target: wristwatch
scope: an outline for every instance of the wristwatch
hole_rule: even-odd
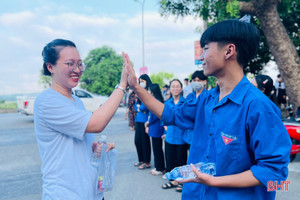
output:
[[[121,89],[124,93],[125,95],[126,91],[126,90],[118,84],[115,86],[115,89]]]

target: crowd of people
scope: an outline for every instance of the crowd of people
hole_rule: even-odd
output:
[[[137,84],[135,74],[128,55],[125,54],[126,65],[129,86],[137,95],[139,99],[145,107],[162,121],[163,126],[167,126],[165,140],[165,150],[166,172],[170,170],[168,166],[176,167],[176,163],[184,166],[185,162],[191,165],[196,178],[179,181],[172,180],[163,185],[162,189],[175,188],[180,191],[179,184],[183,184],[182,193],[182,199],[275,199],[275,192],[267,191],[268,181],[281,181],[287,178],[289,158],[291,143],[289,136],[281,120],[281,113],[277,105],[268,98],[270,92],[266,85],[273,85],[268,77],[257,76],[251,83],[244,74],[243,68],[255,54],[259,43],[259,33],[253,25],[235,20],[227,20],[216,24],[208,28],[203,34],[200,41],[203,52],[200,58],[203,62],[204,75],[209,76],[216,76],[218,87],[208,90],[204,89],[206,79],[202,77],[193,78],[191,84],[187,79],[186,84],[195,90],[184,98],[182,94],[183,88],[179,80],[172,80],[169,87],[172,97],[163,104],[151,96],[148,91]],[[212,162],[216,164],[216,176],[212,176],[199,172],[192,163],[203,162]],[[191,131],[191,145],[187,152],[188,140],[183,139],[187,129]],[[162,91],[167,94],[168,87]],[[168,153],[172,147],[172,156]],[[188,87],[185,91],[189,92]],[[279,144],[281,148],[277,148]]]
[[[200,41],[203,52],[200,57],[204,71],[195,71],[184,87],[180,80],[175,79],[161,89],[158,84],[152,82],[148,75],[144,74],[137,79],[128,54],[123,53],[124,63],[120,81],[106,103],[92,113],[85,109],[80,99],[72,94],[72,88],[76,87],[85,68],[74,43],[67,40],[58,39],[51,42],[44,47],[42,55],[44,62],[43,67],[45,75],[51,76],[52,86],[36,98],[34,108],[34,123],[38,147],[42,161],[43,187],[43,199],[104,199],[103,192],[96,192],[97,171],[90,163],[90,157],[94,150],[93,145],[96,133],[100,133],[110,121],[119,106],[128,86],[131,90],[128,103],[128,116],[130,128],[135,131],[134,143],[137,151],[137,162],[133,164],[139,170],[151,169],[151,142],[154,156],[154,168],[149,172],[153,175],[163,175],[178,166],[190,164],[196,178],[178,181],[170,180],[162,185],[162,189],[176,188],[176,192],[182,192],[182,200],[215,199],[275,199],[275,191],[271,192],[267,190],[269,181],[284,181],[287,177],[291,143],[290,138],[282,122],[279,108],[271,100],[273,81],[268,76],[258,75],[250,82],[244,74],[243,69],[255,55],[259,44],[259,32],[252,24],[235,20],[225,20],[209,27],[202,35]],[[192,165],[199,162],[215,163],[216,176],[202,173]],[[287,103],[283,100],[286,95],[283,91],[284,85],[279,78],[276,94],[280,105]],[[207,90],[207,76],[216,76],[218,85],[215,89]],[[109,142],[107,151],[114,149],[114,144]]]

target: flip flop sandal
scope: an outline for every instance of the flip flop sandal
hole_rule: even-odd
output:
[[[153,175],[163,175],[165,173],[163,171],[159,171],[155,170],[150,173]]]
[[[133,166],[138,167],[140,166],[144,163],[142,162],[137,162],[133,164],[135,165]]]
[[[182,192],[183,184],[179,183],[175,190],[178,192]]]
[[[178,186],[179,185],[174,185],[171,181],[162,185],[162,189],[168,189],[173,188]]]
[[[145,164],[143,164],[139,166],[138,169],[143,170],[149,168],[151,168],[151,165],[146,166],[148,165]]]
[[[156,168],[154,168],[150,170],[149,173],[154,173],[152,172],[156,171]]]

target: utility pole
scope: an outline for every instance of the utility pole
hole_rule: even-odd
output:
[[[142,62],[142,67],[145,67],[145,58],[144,43],[144,6],[145,0],[140,0],[142,1],[136,0],[135,1],[141,4],[142,10],[142,60],[143,64]]]
[[[145,67],[145,56],[144,52],[145,54],[144,49],[144,4],[145,0],[142,0],[142,52],[143,66],[141,67]]]

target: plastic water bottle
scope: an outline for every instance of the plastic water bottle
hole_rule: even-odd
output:
[[[175,180],[180,181],[186,179],[191,179],[196,177],[196,176],[192,170],[190,165],[185,165],[183,166],[174,168],[171,172],[166,173],[166,178],[169,180]],[[210,175],[214,175],[216,174],[216,170],[215,163],[206,163],[200,162],[193,165],[202,173],[208,174]]]
[[[101,135],[100,139],[98,140],[96,146],[95,144],[94,150],[91,157],[91,162],[92,166],[96,167],[97,168],[98,168],[101,160],[101,154],[104,153],[103,150],[100,152],[97,151],[97,147],[100,145],[102,145],[106,144],[106,137],[105,135]]]

